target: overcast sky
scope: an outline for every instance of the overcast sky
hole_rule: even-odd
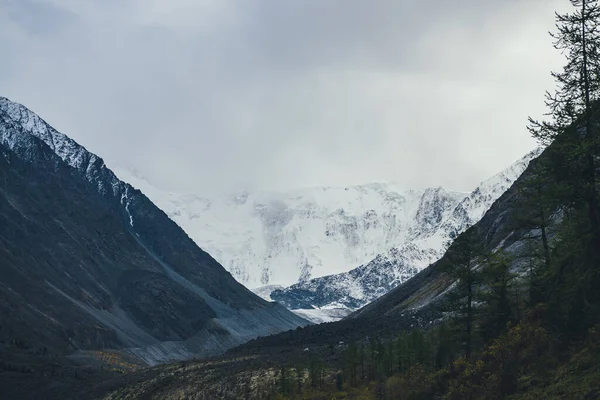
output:
[[[406,187],[444,186],[449,189],[468,191],[536,146],[525,129],[527,116],[543,113],[543,92],[554,86],[548,72],[562,66],[561,56],[552,49],[548,30],[552,30],[554,9],[570,9],[569,0],[61,0],[0,0],[0,94],[31,108],[58,129],[104,158],[109,166],[134,167],[159,186],[186,191],[226,190],[242,186],[275,189],[322,185],[342,185],[392,180]]]

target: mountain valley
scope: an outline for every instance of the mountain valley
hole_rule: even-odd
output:
[[[171,193],[160,190],[134,170],[116,170],[119,175],[149,196],[203,248],[207,249],[236,279],[267,300],[276,301],[314,322],[334,321],[367,304],[393,289],[441,257],[454,237],[481,219],[494,202],[509,188],[541,150],[537,149],[495,176],[483,182],[469,194],[447,191],[442,188],[419,190],[406,190],[392,184],[381,183],[341,188],[310,188],[278,193],[245,191],[237,194],[215,196]]]

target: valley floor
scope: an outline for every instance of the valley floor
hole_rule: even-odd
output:
[[[347,380],[343,354],[348,346],[340,346],[332,350],[324,347],[319,350],[323,364],[313,364],[309,355],[291,362],[288,354],[272,349],[270,354],[229,356],[206,361],[192,361],[161,366],[126,376],[113,388],[106,384],[95,388],[93,394],[107,400],[126,399],[313,399],[409,399],[440,399],[457,400],[468,399],[561,400],[600,399],[600,335],[595,329],[591,329],[586,339],[573,344],[570,349],[556,350],[556,340],[536,323],[524,323],[515,327],[469,361],[459,357],[447,367],[435,371],[418,364],[403,372],[391,372],[388,376],[377,379],[364,378],[351,383]]]

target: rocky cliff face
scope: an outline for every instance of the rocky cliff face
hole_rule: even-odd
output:
[[[216,261],[199,247],[163,212],[138,190],[118,179],[100,158],[57,131],[24,106],[0,97],[0,322],[0,358],[9,360],[25,348],[28,352],[44,349],[55,354],[67,354],[80,350],[104,348],[123,349],[150,364],[200,355],[216,354],[252,338],[294,328],[307,323],[278,305],[266,302],[241,285]]]

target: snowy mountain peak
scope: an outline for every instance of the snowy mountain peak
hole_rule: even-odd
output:
[[[436,232],[442,222],[448,218],[449,214],[458,203],[458,202],[464,198],[464,194],[455,193],[451,194],[439,186],[438,188],[426,189],[421,198],[417,212],[415,216],[415,225],[411,227],[410,236],[412,240],[429,237]]]
[[[11,101],[4,97],[0,97],[0,110],[4,111],[12,120],[20,124],[24,131],[42,140],[60,157],[71,166],[78,169],[83,167],[86,160],[95,160],[97,157],[65,135],[58,132],[44,121],[37,115],[22,105]]]
[[[13,150],[17,150],[27,138],[28,135],[41,139],[50,149],[69,165],[84,174],[90,182],[96,183],[101,193],[107,193],[110,188],[113,195],[118,195],[123,189],[121,184],[113,173],[105,167],[103,160],[83,147],[67,136],[59,132],[23,105],[13,102],[6,98],[0,96],[0,110],[11,122],[15,123],[21,128],[20,132],[4,128],[0,134],[0,143]],[[109,188],[106,182],[110,182]]]

